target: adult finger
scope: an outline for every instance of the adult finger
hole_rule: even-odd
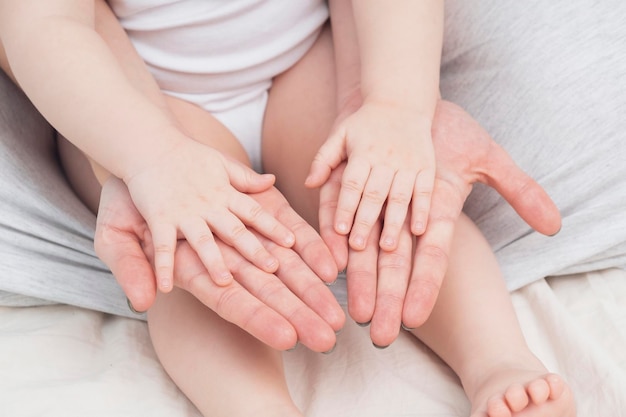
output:
[[[348,310],[351,317],[360,325],[368,325],[372,320],[376,306],[377,283],[378,277],[378,260],[379,252],[378,239],[380,234],[381,226],[380,222],[377,222],[364,249],[359,251],[351,250],[349,252],[347,270],[346,274],[348,299]]]
[[[227,286],[218,286],[211,279],[203,264],[188,243],[183,241],[178,246],[174,273],[177,286],[189,292],[209,308],[214,311],[224,319],[240,327],[261,341],[278,350],[286,350],[294,347],[298,340],[297,332],[288,319],[260,300],[236,281]],[[225,258],[236,280],[246,276],[250,279],[257,279],[261,282],[265,282],[272,276],[253,266],[242,257],[224,248]]]
[[[97,255],[109,268],[126,295],[134,310],[142,312],[148,310],[155,301],[156,293],[156,280],[152,266],[148,260],[136,235],[110,227],[99,220],[96,230],[94,246]]]
[[[439,180],[436,184],[429,221],[429,225],[424,234],[417,238],[413,263],[402,316],[402,322],[406,328],[417,328],[425,322],[433,308],[448,266],[448,258],[453,237],[455,225],[463,205],[462,195],[450,184]]]
[[[307,222],[291,207],[278,190],[274,189],[266,193],[252,195],[266,208],[272,207],[276,217],[279,221],[293,231],[295,238],[295,243],[291,249],[300,256],[304,262],[319,278],[328,283],[332,283],[337,279],[338,269],[330,250],[315,229]]]
[[[501,194],[527,224],[540,233],[551,236],[557,233],[561,227],[561,218],[559,209],[543,188],[529,176],[519,168],[503,148],[494,143],[490,158],[485,169],[485,182]]]
[[[150,308],[156,298],[156,280],[152,266],[143,251],[140,239],[149,234],[144,220],[135,208],[127,188],[121,180],[111,176],[103,185],[98,212],[94,243],[94,247],[97,255],[109,268],[124,291],[134,309],[138,311],[145,311]]]
[[[376,305],[370,330],[371,339],[376,347],[385,347],[391,344],[398,336],[402,323],[403,308],[408,285],[412,262],[413,236],[410,229],[409,220],[405,221],[398,240],[398,247],[393,251],[381,251],[378,257],[378,278],[376,300]]]
[[[242,275],[238,280],[247,290],[284,317],[293,325],[297,332],[299,342],[314,351],[321,352],[331,351],[336,342],[336,332],[342,328],[345,322],[345,314],[326,285],[307,266],[293,250],[284,248],[267,241],[271,251],[280,259],[281,266],[275,275],[264,280],[252,278],[250,274]]]

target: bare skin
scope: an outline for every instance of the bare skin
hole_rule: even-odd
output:
[[[462,214],[454,226],[449,266],[433,311],[424,325],[412,332],[427,344],[457,372],[472,403],[472,417],[533,417],[554,416],[571,417],[576,414],[571,392],[561,377],[549,373],[543,364],[529,350],[522,334],[508,293],[491,250],[477,228]],[[330,128],[335,117],[329,109],[334,109],[335,96],[323,88],[334,85],[333,73],[324,70],[319,61],[332,60],[327,46],[312,50],[311,55],[315,60],[305,60],[275,80],[266,114],[264,138],[264,160],[266,169],[277,174],[277,186],[300,211],[316,207],[314,195],[302,194],[300,186],[307,175],[305,161],[314,155],[325,128]],[[352,252],[348,260],[348,273],[350,274],[350,259],[356,259],[353,265],[377,259],[380,274],[378,291],[382,281],[410,275],[410,261],[390,262],[377,250],[380,228],[370,236],[371,243],[364,252]],[[413,242],[405,233],[396,253],[399,257],[411,254]],[[384,346],[394,339],[384,339],[388,333],[383,329],[380,340],[373,334],[374,343]],[[383,328],[394,315],[390,314],[381,320]],[[290,91],[300,91],[302,99],[298,100]],[[316,213],[301,211],[307,219]],[[298,158],[294,164],[285,165],[286,160],[293,162],[294,157]],[[485,299],[494,300],[494,303],[483,303]],[[291,148],[299,151],[289,153]],[[324,45],[323,37],[319,42]]]
[[[464,217],[455,224],[456,232],[450,251],[450,268],[430,318],[415,334],[431,347],[458,373],[472,402],[473,417],[528,416],[573,416],[575,412],[570,390],[558,376],[550,374],[528,350],[515,319],[515,315],[487,245]],[[150,331],[157,351],[167,371],[204,415],[301,415],[290,398],[284,379],[279,353],[256,341],[244,331],[223,321],[196,298],[183,291],[177,290],[168,295],[159,296],[149,315]],[[282,146],[297,138],[295,154],[309,161],[328,132],[336,111],[331,112],[333,99],[332,49],[326,32],[307,57],[283,76],[278,78],[273,88],[266,116],[264,154],[273,155]],[[172,99],[167,101],[169,107],[194,139],[213,145],[229,156],[245,160],[233,136],[220,133],[212,118],[195,107]],[[279,182],[280,188],[292,202],[314,202],[301,208],[301,215],[314,222],[318,205],[316,194],[304,189],[298,180],[297,186]],[[285,177],[295,181],[305,177],[308,164],[294,164],[292,157],[274,161],[268,157],[265,168],[272,172],[285,171]],[[389,269],[384,271],[385,257],[377,252],[368,252],[381,269],[379,284],[390,283],[393,271],[409,277],[410,262],[388,263]],[[387,257],[398,255],[409,260],[413,244],[405,232],[396,252]],[[293,97],[293,80],[306,80],[298,87],[309,86],[310,92]],[[469,264],[491,258],[487,267],[481,262],[468,274]],[[286,126],[280,121],[289,114],[287,110],[296,114]],[[379,229],[371,238],[376,249],[380,234]],[[485,298],[499,300],[495,304],[480,302]],[[243,403],[238,399],[243,390],[248,401]],[[385,299],[378,298],[376,304],[384,309]],[[332,342],[334,338],[328,337],[321,344]],[[476,312],[476,305],[485,308]],[[262,380],[264,389],[257,389]],[[373,341],[379,338],[374,332]]]

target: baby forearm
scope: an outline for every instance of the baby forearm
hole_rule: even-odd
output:
[[[360,49],[362,70],[361,80],[362,92],[365,100],[374,100],[392,104],[408,105],[431,117],[434,113],[439,90],[439,77],[443,30],[443,0],[394,0],[390,2],[382,2],[378,0],[359,0],[353,2],[354,14]]]
[[[336,88],[338,111],[342,112],[345,107],[351,107],[349,101],[353,101],[360,98],[360,75],[361,70],[358,43],[352,6],[352,0],[329,0],[330,18],[334,51],[335,65],[337,85]],[[354,103],[357,106],[361,103]]]
[[[164,153],[176,144],[178,133],[167,115],[132,86],[105,43],[93,30],[93,11],[80,11],[63,14],[54,8],[54,0],[37,9],[43,3],[21,0],[6,8],[10,1],[2,2],[0,33],[11,69],[17,81],[29,97],[51,124],[91,158],[120,178],[126,178],[141,169],[143,164],[154,162]]]

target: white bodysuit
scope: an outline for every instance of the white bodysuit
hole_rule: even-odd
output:
[[[327,4],[322,0],[110,0],[109,4],[126,30],[137,51],[145,61],[162,90],[166,93],[201,106],[229,128],[245,148],[255,169],[261,170],[261,132],[268,91],[272,78],[284,71],[297,62],[313,44],[328,16]]]

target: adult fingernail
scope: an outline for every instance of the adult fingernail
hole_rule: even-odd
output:
[[[286,349],[286,352],[290,352],[294,351],[298,347],[299,343],[300,342],[296,341],[295,345],[292,347],[288,349]]]
[[[401,327],[402,329],[406,331],[412,331],[416,329],[414,328],[412,328],[407,326],[403,323],[402,322]]]
[[[357,325],[361,327],[366,327],[371,324],[371,320],[369,320],[369,321],[361,323],[362,322],[356,322]]]
[[[144,312],[136,310],[133,306],[130,300],[131,299],[126,298],[128,307],[132,313],[137,314],[143,314]]]
[[[335,343],[331,349],[327,351],[321,353],[327,355],[331,353],[336,349],[337,343]]]
[[[372,342],[373,346],[378,349],[381,350],[388,348],[391,345],[377,345],[376,343]]]

